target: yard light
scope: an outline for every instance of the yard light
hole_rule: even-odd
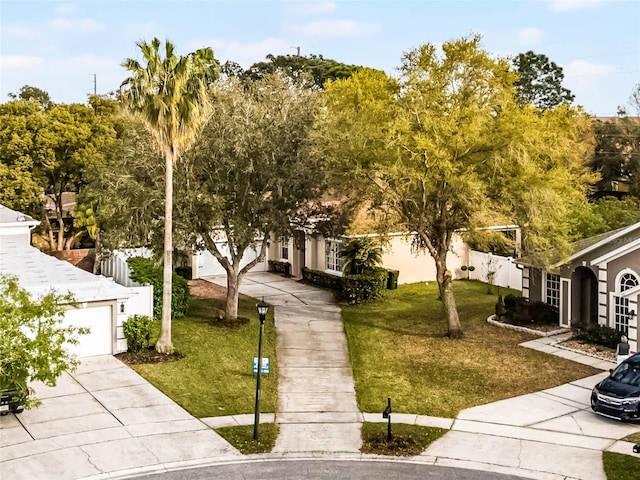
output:
[[[263,298],[256,306],[257,311],[260,323],[259,342],[258,348],[257,371],[256,393],[255,400],[255,410],[254,427],[253,438],[256,442],[258,439],[258,433],[260,409],[259,405],[260,401],[261,378],[262,364],[262,340],[265,320],[269,309],[269,304],[265,303]]]

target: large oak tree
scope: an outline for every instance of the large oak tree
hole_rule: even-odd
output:
[[[323,168],[310,153],[308,147],[308,136],[312,123],[318,93],[295,84],[284,75],[268,74],[256,81],[231,78],[218,84],[214,93],[213,112],[196,145],[186,157],[183,190],[183,204],[180,215],[184,230],[193,234],[192,241],[196,248],[210,251],[227,272],[227,293],[226,316],[230,320],[237,317],[239,284],[247,271],[264,258],[270,233],[277,237],[291,237],[294,228],[302,226],[325,185]],[[246,250],[251,247],[256,250],[256,259],[245,263],[243,259]]]
[[[415,246],[428,252],[435,261],[440,294],[450,338],[462,337],[462,329],[455,302],[447,259],[454,233],[464,229],[471,229],[495,218],[506,219],[523,227],[529,252],[543,250],[550,245],[563,245],[569,214],[583,202],[589,174],[585,164],[589,147],[589,119],[577,111],[565,107],[542,112],[527,105],[518,105],[514,82],[516,77],[506,60],[496,59],[480,48],[478,36],[444,43],[441,50],[432,45],[424,45],[405,54],[397,81],[380,72],[368,70],[357,71],[350,79],[332,82],[325,86],[325,105],[319,118],[316,139],[324,155],[331,159],[332,183],[346,195],[354,193],[385,212],[396,228],[415,233]]]

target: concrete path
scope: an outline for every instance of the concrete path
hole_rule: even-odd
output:
[[[334,301],[332,293],[279,276],[267,273],[261,274],[254,273],[244,278],[240,288],[241,293],[257,298],[262,298],[274,307],[275,323],[278,337],[277,350],[279,371],[278,402],[278,412],[276,418],[280,431],[273,453],[285,454],[316,453],[358,453],[361,445],[360,431],[362,418],[356,404],[354,384],[349,360],[340,307]],[[213,282],[225,285],[226,278],[211,278]]]
[[[63,374],[54,388],[35,384],[38,399],[42,400],[42,406],[18,414],[0,417],[0,479],[69,480],[117,473],[123,475],[141,470],[167,468],[176,462],[183,464],[191,462],[196,463],[214,458],[232,460],[242,458],[241,454],[205,424],[192,416],[124,364],[111,355],[86,358],[74,374]]]

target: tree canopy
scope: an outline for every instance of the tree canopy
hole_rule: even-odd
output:
[[[255,63],[242,74],[242,78],[248,78],[255,81],[260,79],[267,75],[279,72],[296,81],[305,81],[309,76],[312,80],[312,85],[321,88],[325,85],[326,81],[349,78],[359,67],[338,62],[332,59],[326,59],[321,55],[300,56],[298,55],[281,55],[275,56],[270,54],[266,56],[267,61]]]
[[[571,104],[575,97],[570,90],[562,86],[564,75],[562,68],[553,62],[545,55],[527,51],[516,56],[512,62],[518,74],[515,84],[520,105],[530,104],[542,110],[550,109],[563,104]]]
[[[325,87],[325,106],[319,119],[316,139],[322,151],[331,161],[332,183],[346,195],[350,192],[371,200],[385,212],[395,228],[416,233],[415,247],[428,252],[434,258],[449,336],[456,339],[462,335],[447,264],[447,255],[455,232],[476,227],[494,218],[508,219],[523,226],[529,251],[545,250],[549,245],[560,246],[569,242],[564,233],[572,209],[582,204],[590,176],[584,161],[589,150],[589,118],[567,107],[541,113],[536,108],[518,105],[514,84],[516,78],[505,60],[494,59],[479,47],[478,36],[443,43],[441,52],[433,45],[422,45],[404,55],[398,82],[377,71],[361,70],[348,79],[331,82]]]
[[[17,100],[24,100],[28,101],[33,100],[39,103],[41,107],[46,109],[53,105],[53,103],[48,93],[41,89],[28,85],[24,85],[19,92],[15,93],[9,93],[8,95],[10,99]]]
[[[219,83],[213,93],[212,114],[197,143],[186,157],[181,197],[184,201],[180,216],[184,231],[193,234],[191,241],[199,249],[205,249],[212,253],[226,270],[228,291],[226,314],[231,320],[237,316],[238,286],[245,273],[263,257],[271,234],[278,238],[291,236],[294,228],[304,223],[313,203],[319,199],[325,185],[323,168],[309,150],[308,137],[316,105],[317,92],[294,84],[289,78],[281,74],[268,74],[259,80],[242,82],[234,78]],[[248,247],[253,247],[257,253],[257,259],[244,265],[243,257]],[[225,257],[221,244],[225,245],[230,253]]]
[[[72,219],[68,218],[62,204],[63,192],[78,192],[86,183],[86,173],[101,163],[104,151],[115,136],[110,113],[102,107],[100,97],[91,97],[89,106],[78,104],[55,104],[45,110],[36,101],[16,100],[0,105],[0,180],[3,187],[0,193],[0,201],[11,208],[19,210],[40,219],[52,250],[70,249],[78,237],[78,231],[74,230]],[[51,214],[45,208],[45,194],[53,207]],[[55,222],[50,222],[50,216],[55,218]]]

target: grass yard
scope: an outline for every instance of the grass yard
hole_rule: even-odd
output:
[[[274,448],[278,433],[278,425],[274,423],[265,423],[259,425],[259,437],[257,443],[253,439],[253,425],[226,427],[214,430],[228,441],[232,445],[242,453],[247,455],[251,454],[268,453]]]
[[[486,284],[467,280],[454,282],[454,290],[464,335],[462,340],[452,341],[445,336],[447,328],[442,316],[436,282],[401,285],[397,290],[389,291],[387,297],[383,300],[360,306],[343,306],[343,316],[356,388],[358,405],[362,412],[383,412],[388,397],[392,398],[393,413],[411,413],[453,418],[463,409],[552,387],[597,373],[597,369],[519,346],[521,342],[531,339],[531,335],[488,325],[485,318],[493,313],[498,294],[488,295]],[[503,296],[510,292],[502,289]]]
[[[630,455],[626,455],[618,453],[605,451],[603,454],[603,466],[608,480],[638,480],[640,477],[640,459],[634,457]]]
[[[240,295],[239,317],[250,318],[249,322],[237,326],[213,325],[211,319],[222,305],[222,300],[209,298],[191,297],[188,314],[185,318],[173,321],[172,326],[174,348],[185,356],[176,362],[134,365],[130,366],[193,415],[198,418],[214,416],[254,413],[256,380],[252,372],[253,357],[258,355],[259,322],[255,306],[257,300]],[[260,408],[262,412],[275,412],[277,403],[277,365],[275,351],[276,335],[272,308],[264,325],[263,356],[271,359],[271,376],[262,375]]]
[[[424,451],[430,444],[448,432],[448,430],[439,428],[402,424],[392,424],[392,436],[391,440],[387,440],[387,424],[383,423],[368,423],[364,422],[362,426],[362,437],[363,443],[361,449],[362,453],[383,455],[400,456],[413,456],[418,455]]]

